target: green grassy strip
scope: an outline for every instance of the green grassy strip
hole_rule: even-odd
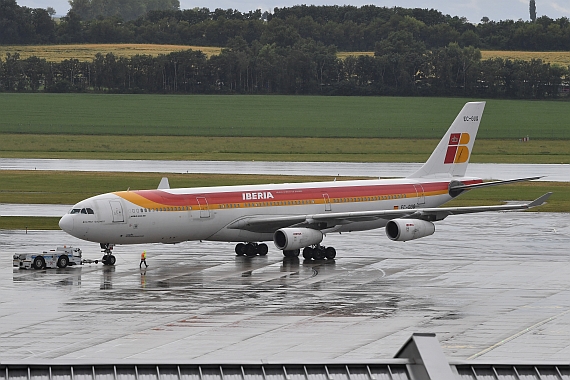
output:
[[[37,204],[74,204],[86,198],[103,193],[115,191],[142,189],[153,189],[157,187],[162,175],[158,173],[124,173],[90,172],[26,171],[8,171],[2,170],[0,174],[0,203]],[[172,187],[192,187],[237,185],[316,181],[329,181],[335,179],[331,177],[319,176],[308,177],[304,176],[251,175],[199,174],[172,174],[166,174]],[[353,179],[358,177],[343,177],[343,179]]]
[[[473,206],[501,204],[505,201],[512,200],[532,200],[547,192],[553,191],[554,193],[546,205],[532,209],[532,211],[551,212],[570,212],[570,184],[564,183],[531,182],[522,184],[509,185],[480,189],[471,191],[448,203],[446,206],[454,207],[459,206]],[[60,218],[32,217],[0,217],[0,230],[4,229],[9,230],[30,230],[55,230],[59,229],[58,222]]]
[[[33,171],[11,171],[5,170],[0,172],[0,203],[41,204],[73,204],[89,197],[103,193],[131,189],[151,189],[156,188],[162,175],[158,173],[129,173],[83,172]],[[469,204],[470,199],[479,204],[485,201],[495,203],[510,199],[531,200],[549,191],[556,192],[552,199],[570,211],[570,200],[570,183],[552,182],[527,182],[514,185],[492,187],[468,192],[459,198],[463,204]],[[164,175],[168,176],[171,187],[194,187],[257,184],[276,183],[289,183],[313,181],[329,181],[335,178],[324,176],[311,176],[245,175],[215,174],[178,174],[170,173]],[[360,177],[342,177],[338,180],[357,179]]]
[[[400,138],[440,138],[468,99],[457,98],[340,97],[308,96],[221,96],[66,94],[25,94],[1,93],[0,98],[0,133],[154,136],[303,137]],[[488,100],[479,134],[479,138],[516,139],[529,135],[532,139],[570,139],[570,131],[567,127],[570,116],[569,101],[532,101]],[[114,146],[113,139],[108,139],[106,144]],[[120,146],[114,148],[120,152]]]
[[[492,205],[507,201],[533,200],[548,192],[553,192],[553,194],[544,206],[533,208],[532,211],[555,212],[570,212],[570,183],[564,182],[527,182],[510,185],[498,186],[471,190],[445,205],[450,207],[463,206]]]
[[[238,137],[140,136],[47,135],[3,134],[0,149],[0,157],[13,158],[116,159],[192,160],[267,161],[314,161],[337,162],[424,162],[429,156],[440,139],[429,139],[331,138]],[[518,139],[504,140],[493,140],[477,139],[470,162],[505,163],[570,163],[570,149],[566,140],[531,140],[522,144]]]
[[[4,216],[0,218],[0,230],[60,230],[58,223],[60,218],[48,217],[8,217]]]

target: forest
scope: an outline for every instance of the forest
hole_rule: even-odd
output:
[[[72,7],[66,16],[57,21],[51,18],[52,9],[33,9],[17,5],[16,0],[0,0],[0,44],[109,43],[151,43],[225,47],[232,38],[241,37],[249,44],[257,41],[263,44],[291,45],[303,39],[311,39],[326,46],[333,45],[340,51],[373,51],[377,43],[397,32],[411,33],[414,39],[429,49],[447,46],[451,43],[489,50],[570,51],[570,20],[565,17],[555,20],[543,15],[534,21],[512,20],[494,21],[484,17],[478,24],[471,23],[464,17],[445,15],[435,9],[409,9],[397,7],[390,8],[373,6],[312,6],[302,5],[286,8],[275,8],[272,13],[257,10],[244,13],[234,10],[200,8],[180,10],[178,0],[125,0],[109,3],[122,6],[110,7],[105,0],[70,0]]]
[[[75,0],[68,15],[56,23],[46,10],[21,7],[13,0],[0,0],[0,44],[97,43],[161,43],[225,47],[220,54],[208,58],[200,52],[191,50],[155,57],[143,55],[128,57],[97,54],[90,63],[72,59],[57,63],[36,57],[21,59],[16,52],[0,59],[0,91],[93,92],[134,93],[205,93],[363,95],[446,96],[474,96],[494,98],[535,99],[560,97],[568,94],[569,68],[553,65],[537,60],[481,59],[480,49],[512,50],[570,50],[570,21],[566,18],[554,20],[544,16],[533,21],[493,21],[485,19],[475,25],[460,17],[445,15],[437,10],[393,8],[370,6],[297,6],[289,8],[275,8],[271,14],[257,10],[243,13],[234,10],[206,9],[178,10],[172,0],[165,3],[166,10],[150,10],[134,20],[126,21],[119,15],[105,16],[92,14],[84,20],[74,10]],[[339,51],[373,51],[375,56],[357,55],[342,59],[336,57]]]

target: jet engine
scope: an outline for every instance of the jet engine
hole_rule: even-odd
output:
[[[428,221],[412,219],[393,219],[388,222],[385,228],[386,234],[392,241],[406,241],[420,238],[431,235],[435,232],[435,225]]]
[[[294,250],[306,247],[311,245],[318,244],[323,240],[323,235],[321,231],[308,228],[283,228],[278,230],[274,234],[274,242],[276,247],[280,250]]]

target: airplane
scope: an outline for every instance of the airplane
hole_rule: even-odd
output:
[[[362,180],[189,188],[171,188],[164,177],[157,189],[118,191],[95,196],[77,203],[59,222],[60,229],[83,240],[99,243],[104,255],[102,261],[105,265],[114,265],[117,261],[111,250],[116,244],[177,243],[188,241],[213,241],[236,242],[235,253],[239,256],[265,256],[268,252],[266,241],[272,241],[285,257],[298,257],[301,251],[306,260],[335,259],[336,248],[320,245],[326,234],[359,231],[384,228],[388,238],[394,241],[408,241],[435,234],[435,223],[452,215],[493,211],[526,210],[543,204],[553,193],[547,193],[533,201],[517,204],[465,207],[439,207],[465,192],[478,188],[539,179],[535,177],[486,182],[479,178],[464,177],[486,102],[468,102],[464,106],[427,161],[414,173],[401,179],[374,179]]]

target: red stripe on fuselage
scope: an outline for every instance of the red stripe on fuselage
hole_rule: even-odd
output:
[[[133,193],[152,202],[166,206],[187,206],[198,205],[197,197],[206,197],[209,204],[219,204],[253,202],[322,200],[325,193],[330,199],[341,198],[354,198],[363,197],[386,196],[397,194],[405,194],[409,197],[413,197],[422,185],[425,195],[447,192],[449,182],[432,182],[421,184],[408,184],[372,185],[337,187],[294,188],[284,189],[271,189],[269,185],[267,189],[255,190],[245,190],[225,192],[174,194],[161,190],[148,190],[130,191]],[[128,192],[118,192],[117,195],[129,200]],[[481,183],[480,179],[466,182],[466,184]],[[245,194],[252,194],[248,199]]]

